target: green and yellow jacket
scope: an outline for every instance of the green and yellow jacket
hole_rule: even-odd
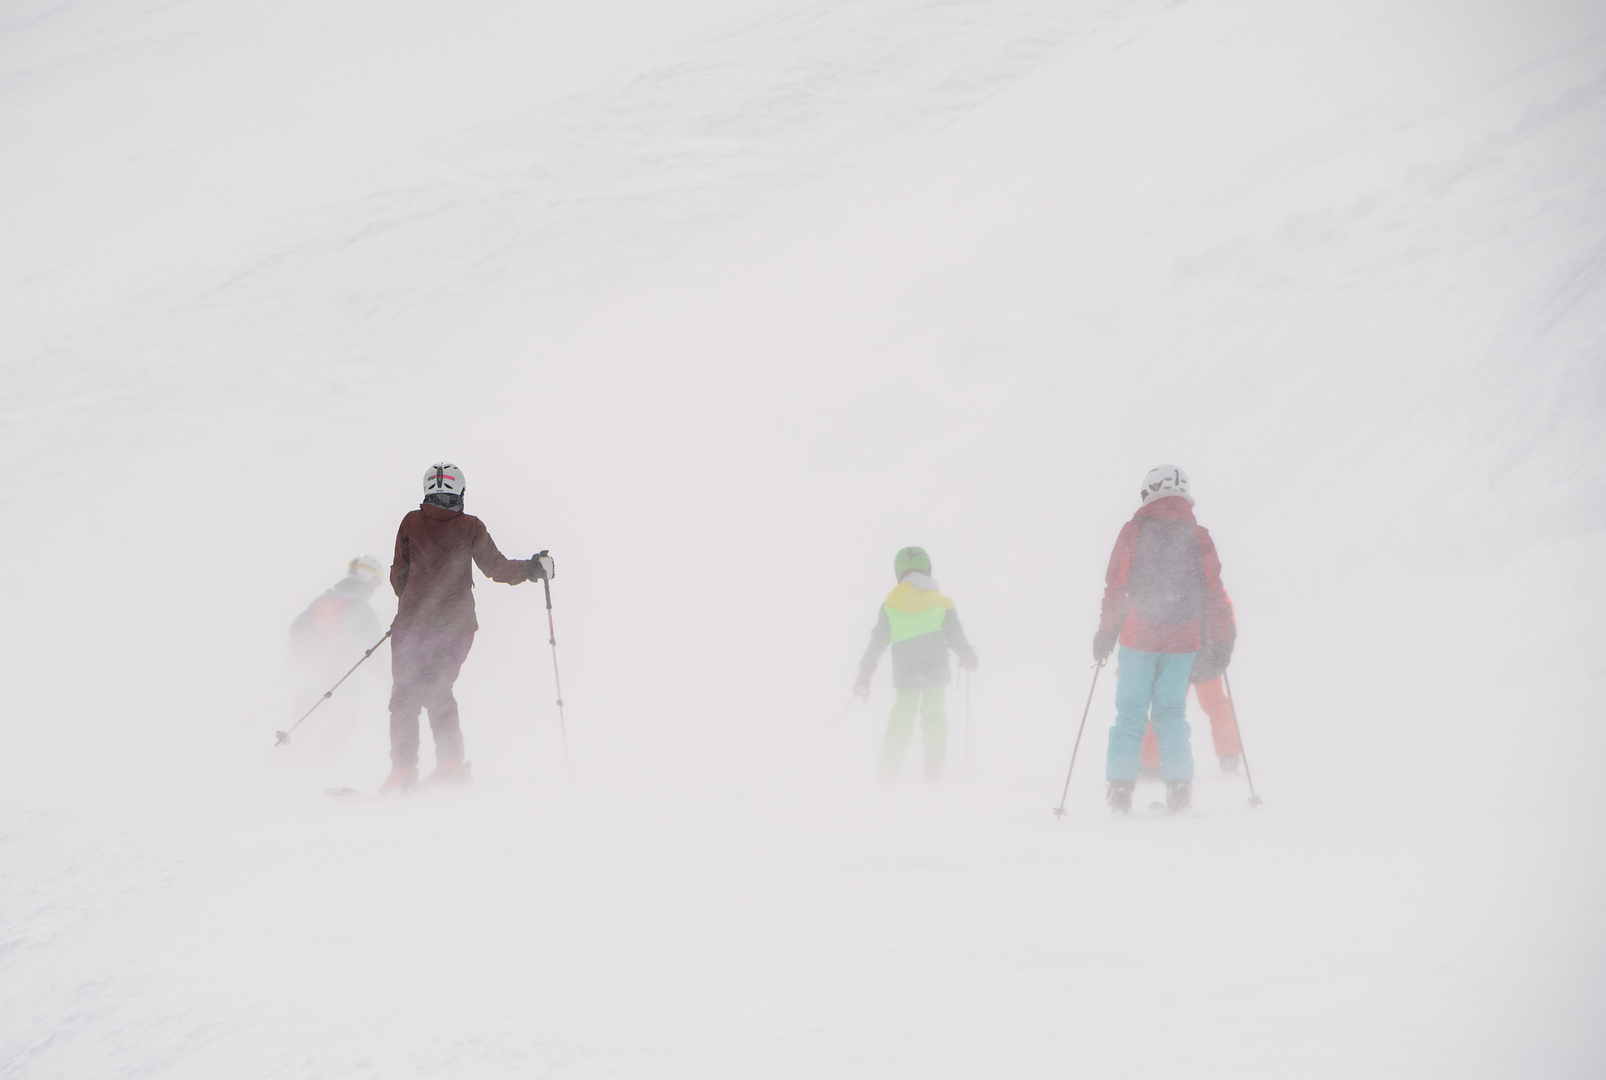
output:
[[[951,648],[963,660],[974,660],[975,653],[965,636],[952,600],[939,591],[936,582],[922,572],[909,573],[886,597],[860,665],[860,682],[869,683],[883,651],[891,647],[894,689],[925,689],[947,685],[951,679],[948,653]]]

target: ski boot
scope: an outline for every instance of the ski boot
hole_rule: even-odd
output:
[[[1219,761],[1223,774],[1236,774],[1239,768],[1240,756],[1236,754],[1227,754],[1220,756]]]
[[[1127,814],[1131,811],[1133,792],[1136,782],[1129,780],[1111,780],[1107,790],[1107,801],[1112,813],[1117,814]]]
[[[1191,810],[1191,803],[1192,791],[1191,782],[1186,780],[1170,781],[1167,785],[1167,812],[1171,814],[1180,814]]]
[[[407,794],[417,786],[418,780],[418,770],[416,765],[396,765],[378,790],[378,795],[383,796]]]
[[[423,782],[423,787],[431,789],[435,788],[465,786],[472,783],[471,764],[466,762],[440,761],[432,772]]]

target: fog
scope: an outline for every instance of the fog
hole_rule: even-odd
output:
[[[658,4],[14,0],[0,15],[0,434],[12,470],[0,752],[0,1075],[199,1077],[1600,1076],[1606,1064],[1597,1018],[1606,999],[1606,810],[1595,796],[1606,682],[1606,8],[1588,2],[703,0]],[[388,646],[279,748],[307,695],[286,663],[290,623],[361,554],[387,561],[424,467],[444,460],[466,470],[467,504],[509,558],[549,548],[568,749],[563,749],[541,586],[475,581],[480,632],[456,686],[474,787],[341,804],[325,788],[375,789],[387,771]],[[1164,461],[1186,468],[1237,613],[1232,685],[1262,807],[1218,768],[1192,698],[1196,818],[1111,819],[1102,778],[1115,681],[1100,677],[1062,820],[1053,815],[1088,691],[1105,566],[1146,471]],[[876,783],[876,754],[893,696],[884,660],[868,704],[850,702],[857,665],[903,546],[924,546],[981,659],[968,692],[950,690],[951,748],[942,782]]]

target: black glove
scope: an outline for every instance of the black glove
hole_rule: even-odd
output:
[[[531,557],[529,561],[529,580],[550,580],[555,577],[555,566],[554,559],[544,550]]]
[[[1095,636],[1093,643],[1093,657],[1097,663],[1102,664],[1107,660],[1113,651],[1119,637],[1119,628],[1106,631],[1101,629]]]
[[[1234,644],[1234,640],[1230,639],[1224,642],[1204,642],[1196,654],[1189,681],[1196,684],[1208,683],[1220,677],[1230,662]]]

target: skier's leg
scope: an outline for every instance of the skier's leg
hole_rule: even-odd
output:
[[[923,690],[920,711],[925,777],[930,780],[940,779],[944,767],[948,732],[948,723],[945,711],[945,687],[934,687]]]
[[[1209,719],[1214,749],[1218,758],[1242,755],[1231,705],[1224,691],[1222,678],[1218,676],[1215,680],[1193,685],[1199,704]]]
[[[1175,781],[1192,781],[1194,772],[1190,738],[1191,730],[1185,718],[1187,693],[1194,654],[1157,654],[1152,694],[1152,715],[1159,748],[1162,779],[1169,784]]]
[[[1119,652],[1116,695],[1117,717],[1110,731],[1107,758],[1106,779],[1136,781],[1139,775],[1142,741],[1149,719],[1150,704],[1157,666],[1162,654],[1145,652],[1121,646]]]
[[[437,764],[462,762],[465,757],[457,704],[453,692],[453,685],[473,643],[473,634],[461,635],[435,635],[435,651],[432,655],[424,703],[428,713],[435,746]]]
[[[419,745],[419,713],[423,705],[423,667],[418,632],[398,628],[391,636],[392,688],[389,704],[392,766],[413,767],[417,765]]]
[[[890,782],[896,778],[913,737],[915,718],[920,698],[920,690],[896,690],[897,697],[889,716],[879,758],[879,772],[881,780]]]

